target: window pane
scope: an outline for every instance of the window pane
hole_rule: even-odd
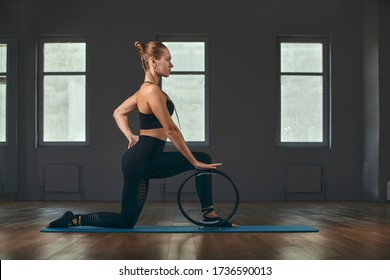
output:
[[[6,73],[7,71],[7,45],[5,44],[0,44],[0,73]]]
[[[86,72],[86,43],[44,43],[44,72]]]
[[[43,141],[55,142],[86,141],[86,107],[85,84],[85,75],[74,76],[70,76],[44,76],[44,91],[43,98],[44,104],[43,119]]]
[[[307,72],[322,73],[323,69],[322,60],[322,43],[281,43],[281,72]]]
[[[163,79],[163,89],[170,97],[174,103],[178,113],[182,132],[186,141],[205,141],[205,79],[204,75],[172,75],[167,79]]]
[[[6,140],[6,77],[4,76],[0,76],[0,142],[5,142]]]
[[[205,71],[205,42],[163,42],[168,48],[172,56],[172,62],[174,66],[173,71]]]
[[[323,80],[322,76],[291,76],[283,75],[281,78],[281,142],[323,142],[323,98],[322,94],[323,90]]]

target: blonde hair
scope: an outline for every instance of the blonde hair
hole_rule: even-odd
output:
[[[146,72],[149,70],[149,66],[147,62],[150,57],[155,57],[156,59],[160,59],[163,54],[163,50],[168,48],[165,45],[160,42],[156,41],[152,41],[145,44],[140,42],[141,41],[135,41],[134,45],[140,56],[141,60],[141,64],[144,71]]]

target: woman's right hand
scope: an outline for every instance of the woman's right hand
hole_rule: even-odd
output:
[[[132,148],[138,141],[139,140],[139,136],[137,135],[132,135],[128,137],[129,142],[128,147],[128,149]]]
[[[211,163],[209,164],[197,161],[196,161],[194,165],[193,166],[197,169],[204,170],[215,169],[223,164],[221,163]]]

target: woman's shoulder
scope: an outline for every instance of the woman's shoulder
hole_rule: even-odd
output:
[[[152,98],[161,97],[162,93],[163,94],[159,86],[155,84],[143,84],[140,88],[138,92],[139,95],[144,98]]]

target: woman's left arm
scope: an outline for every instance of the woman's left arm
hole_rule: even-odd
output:
[[[166,104],[166,97],[163,93],[158,86],[149,86],[149,91],[147,94],[148,99],[148,103],[151,109],[161,124],[166,134],[174,145],[183,155],[195,168],[202,169],[214,169],[221,165],[221,163],[205,163],[198,161],[192,153],[187,145],[181,132],[175,124],[172,119],[168,111]]]

